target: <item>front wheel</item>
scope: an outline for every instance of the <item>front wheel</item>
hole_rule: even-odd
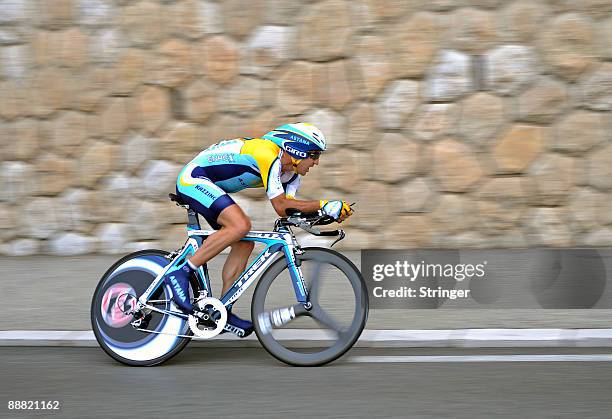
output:
[[[157,250],[144,250],[127,255],[112,266],[102,277],[93,296],[91,308],[91,321],[94,334],[99,344],[106,353],[119,362],[133,366],[150,366],[162,363],[180,352],[191,339],[176,335],[191,335],[187,320],[176,316],[167,315],[152,311],[145,328],[151,332],[138,331],[131,323],[135,318],[130,314],[125,314],[121,308],[121,301],[128,294],[137,297],[143,294],[153,281],[171,261],[167,258],[168,252]],[[162,283],[152,295],[150,303],[163,310],[181,312],[171,300],[171,290]]]
[[[335,251],[322,248],[305,248],[303,254],[298,256],[312,307],[307,311],[302,304],[297,304],[292,282],[285,258],[279,259],[264,273],[255,290],[252,303],[252,317],[256,334],[261,344],[271,355],[288,364],[298,366],[313,366],[322,365],[336,360],[352,347],[359,337],[365,326],[368,312],[368,299],[365,284],[360,272],[350,260]],[[307,335],[310,337],[308,347],[297,347],[296,341]],[[315,346],[311,342],[318,342]]]

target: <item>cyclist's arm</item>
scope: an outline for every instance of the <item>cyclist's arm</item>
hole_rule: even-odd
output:
[[[301,200],[288,198],[285,194],[281,194],[271,199],[270,201],[275,210],[279,216],[287,216],[286,212],[285,212],[287,208],[294,208],[302,212],[308,213],[315,212],[320,209],[320,201],[308,200]]]
[[[294,174],[292,178],[288,182],[283,184],[286,196],[291,199],[296,199],[298,188],[299,190],[300,182],[300,177],[298,174]]]
[[[270,199],[272,205],[279,216],[286,216],[286,208],[294,208],[302,212],[307,213],[315,212],[321,208],[321,204],[326,201],[296,200],[283,194]],[[347,213],[341,213],[339,217],[335,220],[340,223],[341,223],[354,212],[349,208]]]

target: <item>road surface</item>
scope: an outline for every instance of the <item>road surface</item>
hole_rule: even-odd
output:
[[[70,418],[117,417],[180,417],[277,418],[300,417],[337,418],[531,418],[609,418],[612,411],[612,362],[584,361],[585,356],[610,354],[610,349],[509,349],[505,350],[413,349],[354,349],[340,360],[326,367],[298,368],[282,365],[261,349],[188,348],[164,366],[148,368],[125,367],[115,362],[98,348],[0,348],[2,410],[0,416],[8,418],[37,416]],[[9,400],[59,400],[62,409],[53,413],[32,411],[27,415],[7,408]],[[516,362],[517,358],[502,357],[507,354],[538,355],[557,355],[542,362]],[[433,355],[445,356],[437,361],[424,363],[410,361]],[[574,355],[571,362],[556,362],[569,354]],[[495,354],[495,362],[486,361]]]

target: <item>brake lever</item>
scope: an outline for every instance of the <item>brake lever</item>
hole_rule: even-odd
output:
[[[336,229],[338,230],[326,231],[320,231],[316,234],[314,235],[326,237],[335,236],[340,236],[335,240],[334,240],[330,246],[330,248],[334,246],[336,243],[345,238],[345,234],[344,230],[340,229]]]
[[[339,236],[330,246],[330,248],[334,246],[334,245],[340,241],[345,238],[345,233],[343,229],[339,229],[341,230],[337,230],[335,231],[339,232]]]

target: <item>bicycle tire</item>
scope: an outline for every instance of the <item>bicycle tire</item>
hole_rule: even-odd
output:
[[[368,296],[366,286],[361,273],[349,259],[337,252],[324,248],[312,247],[303,249],[304,253],[297,257],[302,261],[312,261],[316,263],[333,265],[345,275],[355,293],[355,313],[347,332],[344,337],[331,346],[319,352],[303,353],[294,351],[284,346],[274,338],[273,334],[264,332],[259,322],[259,315],[265,311],[265,302],[271,285],[287,268],[286,258],[282,258],[274,262],[264,273],[257,286],[253,295],[251,310],[255,333],[263,347],[275,358],[287,364],[295,366],[320,366],[331,362],[341,357],[355,344],[362,332],[367,321],[368,313]]]
[[[91,306],[91,320],[93,332],[100,346],[110,357],[123,364],[131,366],[154,366],[167,361],[182,351],[192,338],[177,337],[174,341],[166,335],[140,332],[133,328],[129,321],[116,332],[109,328],[104,317],[103,297],[108,294],[112,297],[112,290],[109,294],[109,289],[120,280],[124,280],[119,284],[126,284],[141,289],[137,296],[147,288],[156,276],[154,272],[157,269],[161,270],[171,262],[166,256],[170,253],[162,250],[150,249],[135,252],[127,255],[119,260],[108,269],[99,281],[93,296]],[[169,317],[172,317],[171,329],[179,329],[179,334],[192,335],[186,320],[166,315],[160,315],[160,324],[167,325]],[[129,350],[119,346],[126,343],[112,338],[111,334],[124,333],[131,337],[142,333],[142,341],[129,342],[135,346]],[[169,300],[169,293],[162,285],[157,292],[161,292]],[[147,267],[154,271],[148,272],[137,265],[142,265],[142,260],[146,261]],[[192,280],[190,287],[193,293],[197,293],[197,284]],[[144,345],[151,351],[151,356],[147,358]],[[122,266],[121,277],[115,280],[116,274]],[[134,352],[135,357],[125,356]],[[185,324],[179,324],[175,319],[178,319]],[[160,267],[155,268],[152,263]]]

